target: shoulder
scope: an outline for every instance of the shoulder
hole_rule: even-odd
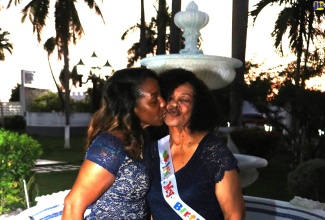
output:
[[[114,174],[115,173],[116,173],[119,167],[123,162],[126,156],[126,152],[124,151],[124,147],[122,141],[116,137],[110,134],[104,133],[100,133],[91,144],[87,150],[85,157],[85,159],[95,162]]]
[[[237,162],[236,158],[227,146],[225,142],[215,134],[213,133],[208,133],[201,142],[202,146],[201,157],[200,159],[204,161],[205,165],[209,171],[210,175],[214,176],[216,181],[220,181],[223,177],[224,176],[224,172],[230,170],[238,169]]]
[[[123,147],[124,149],[123,143],[120,139],[111,134],[107,133],[100,133],[94,140],[90,145],[87,151],[88,152],[95,149],[104,149],[109,150],[116,153],[120,153],[124,152]]]

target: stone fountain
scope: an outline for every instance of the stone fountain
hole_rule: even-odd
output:
[[[188,4],[186,11],[179,12],[175,15],[174,20],[176,25],[183,30],[183,36],[185,39],[185,48],[181,50],[179,54],[159,55],[141,59],[141,65],[153,69],[158,73],[171,68],[182,68],[187,69],[193,72],[207,84],[210,89],[217,89],[222,88],[230,84],[234,80],[236,73],[234,68],[242,67],[242,62],[237,59],[219,56],[203,55],[202,51],[198,49],[198,39],[200,35],[200,29],[206,26],[209,20],[209,15],[198,10],[198,5],[193,1]]]
[[[141,65],[154,70],[159,74],[164,71],[173,68],[183,68],[193,72],[207,84],[210,89],[220,89],[230,84],[234,79],[236,74],[235,69],[241,67],[243,63],[237,59],[219,56],[205,55],[198,48],[198,39],[200,35],[200,29],[204,27],[208,24],[209,18],[208,14],[199,11],[196,3],[193,1],[188,4],[186,11],[179,12],[175,15],[174,20],[176,25],[183,30],[183,36],[185,39],[185,48],[181,50],[179,54],[158,55],[142,59],[141,61]],[[253,183],[257,179],[259,174],[256,168],[259,168],[267,166],[267,162],[265,159],[253,156],[240,154],[233,152],[238,161],[238,164],[241,171],[240,174],[241,184],[243,188]]]
[[[175,15],[175,24],[182,29],[184,33],[185,43],[185,48],[179,52],[181,54],[161,55],[146,58],[141,60],[142,65],[155,70],[158,73],[171,68],[182,68],[187,69],[193,72],[200,78],[205,81],[210,89],[218,89],[228,85],[235,79],[235,68],[242,66],[242,62],[236,59],[224,57],[216,56],[203,55],[201,50],[197,48],[197,40],[200,35],[199,30],[205,26],[208,22],[208,14],[198,11],[198,7],[194,2],[190,2],[185,12],[180,12]],[[24,220],[28,220],[33,217],[36,219],[60,219],[62,211],[64,198],[70,190],[63,191],[36,198],[37,205],[24,211],[15,217],[15,219]],[[268,164],[265,159],[253,156],[240,154],[233,152],[238,161],[238,165],[240,169],[240,177],[242,189],[251,184],[258,178],[258,173],[257,168],[264,167]],[[261,217],[255,217],[257,212],[249,211],[250,216],[245,219],[264,219],[265,216]],[[87,209],[85,215],[89,214],[89,209]],[[245,197],[245,201],[248,199],[256,199]]]

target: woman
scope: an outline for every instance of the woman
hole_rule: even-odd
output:
[[[147,215],[147,211],[145,203],[145,198],[149,185],[149,179],[147,171],[142,159],[142,155],[144,142],[143,135],[143,129],[148,126],[159,126],[163,124],[163,119],[165,112],[165,102],[161,96],[156,74],[150,70],[142,68],[132,68],[117,71],[110,77],[104,90],[101,108],[93,115],[88,132],[87,144],[88,148],[84,160],[77,178],[70,192],[66,197],[64,201],[64,208],[62,216],[62,220],[69,219],[84,219],[84,213],[88,206],[92,205],[91,212],[85,219],[146,219]]]
[[[159,140],[157,146],[150,149],[149,156],[152,182],[147,199],[154,220],[167,219],[230,219],[235,220],[244,219],[244,202],[237,170],[237,161],[229,149],[213,132],[217,124],[217,108],[213,96],[205,84],[192,73],[183,69],[173,69],[160,74],[161,89],[163,98],[167,100],[165,122],[169,129],[169,135]]]

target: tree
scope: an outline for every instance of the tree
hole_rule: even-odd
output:
[[[248,12],[248,4],[249,0],[233,0],[232,23],[232,57],[238,59],[244,63],[245,63],[246,43],[247,32]],[[230,85],[231,88],[230,93],[230,125],[237,126],[241,125],[242,117],[242,105],[243,101],[241,95],[240,89],[244,84],[244,77],[245,65],[244,65],[236,70],[236,76],[234,80]]]
[[[9,100],[11,102],[19,102],[20,100],[20,84],[17,83],[15,87],[11,90],[11,96]]]
[[[84,31],[80,22],[78,13],[76,9],[74,0],[57,0],[55,4],[55,9],[54,14],[55,18],[56,44],[58,52],[58,58],[64,60],[64,72],[65,108],[65,141],[64,148],[70,148],[70,119],[69,121],[70,113],[70,94],[69,81],[70,77],[69,62],[69,45],[72,41],[75,45],[82,35]],[[46,24],[45,23],[47,17],[50,10],[50,0],[32,0],[22,9],[22,22],[24,22],[28,17],[33,26],[33,33],[36,33],[38,42],[41,42],[41,33]],[[84,0],[90,9],[95,10],[96,14],[100,15],[104,21],[102,14],[98,6],[94,0]],[[15,4],[20,3],[20,0],[15,0]],[[10,0],[8,6],[9,7],[12,1]]]
[[[44,45],[44,49],[47,51],[48,55],[48,62],[52,77],[56,86],[58,92],[59,98],[61,105],[63,111],[64,107],[64,103],[65,104],[64,100],[64,96],[62,90],[62,89],[57,82],[54,75],[50,61],[50,56],[53,52],[55,48],[56,44],[55,45],[56,40],[53,36],[46,41]]]
[[[325,37],[325,32],[320,26],[325,15],[325,10],[316,11],[313,7],[312,1],[308,0],[262,0],[257,4],[255,9],[250,12],[253,17],[253,22],[255,22],[258,15],[267,5],[271,5],[275,3],[286,6],[279,14],[275,24],[274,29],[271,34],[274,39],[274,46],[281,55],[283,54],[283,40],[286,36],[286,33],[289,33],[290,50],[297,56],[297,68],[295,72],[295,78],[294,76],[295,85],[305,87],[305,82],[301,80],[301,66],[303,55],[304,53],[304,71],[306,68],[310,46],[316,43],[317,36]]]
[[[12,54],[13,45],[10,43],[8,38],[6,38],[6,35],[9,35],[10,33],[6,31],[2,31],[1,27],[0,30],[0,61],[4,61],[5,59],[5,52],[4,54],[5,50],[6,50]]]
[[[271,34],[275,41],[274,46],[281,56],[283,53],[283,40],[288,32],[289,37],[289,47],[292,53],[296,54],[296,63],[294,73],[294,77],[295,86],[305,89],[305,81],[309,73],[307,64],[311,54],[309,50],[311,45],[317,48],[317,40],[324,41],[325,33],[321,26],[325,14],[324,10],[318,11],[314,10],[312,1],[306,0],[262,0],[257,4],[255,9],[251,13],[254,23],[259,13],[268,5],[276,3],[287,6],[279,13],[274,29]],[[293,114],[292,123],[292,131],[295,137],[301,136],[304,137],[305,135],[301,135],[302,129],[301,131],[302,122]],[[295,139],[294,141],[294,145],[299,145]],[[292,104],[289,99],[288,105]],[[289,107],[293,109],[294,105]],[[301,67],[303,63],[303,69]]]
[[[138,42],[134,43],[128,51],[128,67],[132,67],[140,59],[145,57],[145,55],[141,55],[143,50],[141,46],[141,39],[145,39],[145,42],[146,54],[155,54],[157,53],[158,41],[158,29],[157,18],[152,17],[150,22],[149,24],[145,24],[145,38],[140,38],[140,43]],[[137,23],[125,31],[120,39],[125,40],[128,36],[128,35],[133,33],[137,30],[139,29],[141,30],[141,34],[139,35],[142,35],[141,24]],[[165,47],[164,51],[169,51],[169,34],[165,34],[165,42]],[[168,22],[164,24],[167,28],[168,27],[170,23],[170,17],[169,15],[164,19]],[[158,15],[158,11],[156,8],[157,13]]]
[[[250,71],[247,67],[247,79],[250,79],[242,91],[243,97],[255,106],[257,110],[266,116],[269,122],[276,130],[281,131],[285,134],[286,145],[292,151],[292,167],[294,169],[298,165],[310,159],[317,158],[325,158],[325,138],[319,131],[325,131],[325,94],[315,89],[308,89],[297,86],[293,83],[297,66],[296,61],[288,64],[285,68],[275,72],[271,69],[267,72],[263,73],[256,77],[254,69]],[[319,53],[316,55],[309,54],[309,59],[307,63],[307,71],[309,76],[314,76],[318,74],[322,74],[325,70],[324,59],[324,53]],[[299,131],[295,133],[289,120],[295,118],[300,122],[299,124]]]
[[[174,22],[174,18],[177,12],[181,11],[181,0],[172,0],[172,11],[170,29],[170,53],[172,54],[179,53],[179,52],[181,48],[181,29],[177,27],[175,23]]]

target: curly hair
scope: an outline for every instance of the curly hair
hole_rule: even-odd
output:
[[[103,90],[103,94],[101,102],[101,106],[99,110],[95,112],[89,125],[86,148],[90,147],[89,146],[99,133],[116,131],[122,133],[125,150],[132,159],[140,159],[143,145],[143,129],[140,120],[134,111],[138,101],[142,97],[142,93],[140,87],[146,79],[151,78],[158,80],[156,73],[152,70],[144,68],[129,68],[116,71],[108,80]]]
[[[188,83],[193,87],[194,93],[194,99],[192,113],[190,119],[189,128],[191,132],[198,131],[213,131],[218,123],[218,107],[214,96],[205,83],[200,79],[192,72],[181,68],[175,68],[164,71],[158,75],[160,85],[162,97],[168,102],[172,99],[172,95],[175,89],[184,84]]]

